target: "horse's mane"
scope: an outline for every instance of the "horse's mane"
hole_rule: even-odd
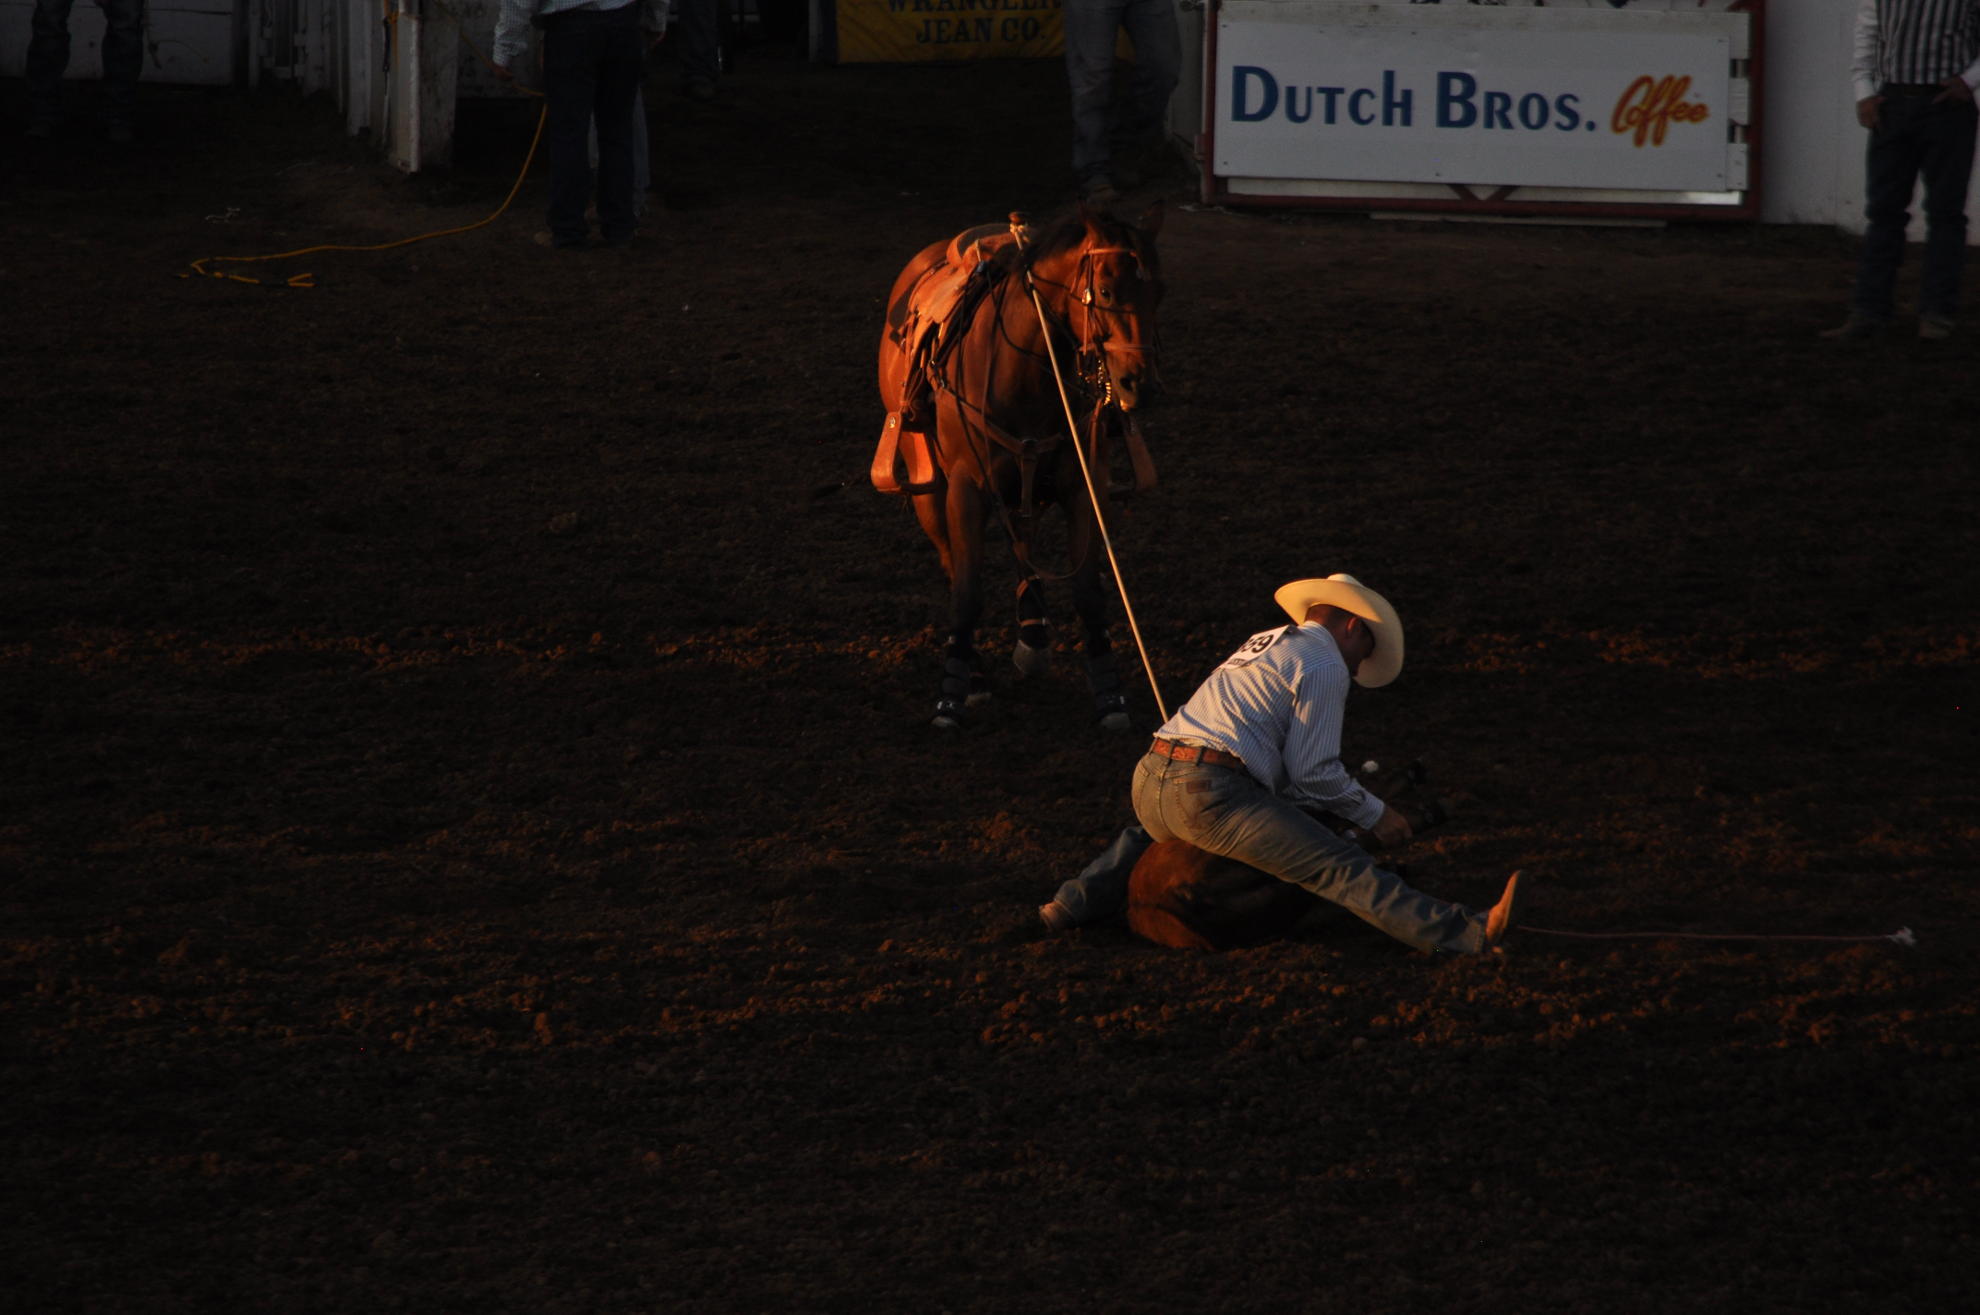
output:
[[[1132,226],[1103,212],[1074,210],[1049,221],[1033,233],[1027,251],[1027,264],[1032,266],[1077,247],[1086,239],[1089,221],[1099,241],[1140,244],[1134,241],[1140,235]]]

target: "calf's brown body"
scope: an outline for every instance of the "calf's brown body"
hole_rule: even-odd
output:
[[[1217,856],[1180,840],[1156,842],[1144,853],[1130,876],[1127,917],[1132,932],[1164,946],[1212,950],[1239,948],[1283,937],[1320,902],[1318,895],[1233,859]]]

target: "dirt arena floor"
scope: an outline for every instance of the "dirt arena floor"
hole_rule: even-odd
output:
[[[1980,1087],[1974,339],[1834,346],[1853,244],[1829,230],[1479,226],[1203,210],[1180,172],[1132,199],[1166,198],[1165,401],[1146,418],[1163,484],[1117,518],[1121,569],[1169,702],[1273,616],[1271,590],[1289,577],[1348,569],[1395,599],[1411,629],[1403,679],[1350,701],[1348,760],[1424,761],[1457,813],[1405,855],[1417,885],[1477,905],[1524,868],[1537,929],[1671,935],[1588,941],[1528,931],[1489,961],[1422,957],[1347,917],[1315,918],[1290,941],[1220,956],[1161,950],[1110,927],[1048,939],[1033,910],[1127,819],[1127,776],[1158,716],[1144,680],[1126,737],[1092,728],[1074,653],[1024,684],[1007,671],[1010,573],[992,581],[998,699],[955,738],[931,731],[945,586],[906,506],[867,489],[880,300],[910,253],[966,226],[1067,202],[1065,92],[1055,65],[819,69],[761,47],[708,106],[652,79],[656,204],[648,239],[624,251],[541,251],[541,174],[496,223],[435,242],[238,268],[313,290],[179,276],[195,258],[387,241],[478,221],[503,201],[534,124],[526,103],[467,105],[455,169],[404,178],[342,134],[334,106],[284,96],[147,87],[141,149],[114,156],[87,129],[33,154],[9,131],[0,194],[5,497],[0,499],[0,972],[10,1304],[21,1311],[1952,1311],[1972,1302]],[[1865,937],[1857,941],[1688,940],[1677,933]]]

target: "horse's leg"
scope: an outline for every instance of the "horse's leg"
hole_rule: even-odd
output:
[[[1063,504],[1069,527],[1068,540],[1075,567],[1071,582],[1073,604],[1082,624],[1082,642],[1085,666],[1096,719],[1109,732],[1125,732],[1130,726],[1121,679],[1108,631],[1108,604],[1103,567],[1105,552],[1099,533],[1095,512],[1082,481],[1064,495]]]
[[[913,494],[912,502],[916,517],[926,535],[935,547],[945,578],[953,578],[948,528],[945,512],[945,496],[940,492]]]
[[[970,479],[950,477],[944,511],[948,529],[948,560],[952,600],[952,629],[944,656],[944,672],[933,725],[948,731],[960,726],[964,707],[988,697],[987,687],[979,673],[972,637],[981,611],[981,574],[984,537],[984,505],[982,489]]]
[[[1050,639],[1049,618],[1044,608],[1042,584],[1035,574],[1027,574],[1017,585],[1018,636],[1013,652],[1014,664],[1022,675],[1029,677],[1043,671],[1048,664]]]

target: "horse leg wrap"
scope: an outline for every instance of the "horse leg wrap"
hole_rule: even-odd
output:
[[[1096,716],[1105,718],[1113,714],[1125,712],[1125,697],[1122,689],[1117,660],[1110,652],[1088,658],[1086,662],[1087,681],[1093,698]]]
[[[970,661],[952,656],[945,659],[940,698],[937,704],[937,719],[959,720],[964,707],[987,698],[987,684]]]
[[[1018,637],[1013,652],[1013,663],[1023,675],[1032,676],[1045,669],[1049,663],[1050,625],[1041,600],[1042,591],[1034,578],[1020,580],[1017,590]]]
[[[1020,581],[1016,589],[1016,608],[1020,628],[1047,627],[1050,621],[1043,599],[1043,590],[1036,578],[1028,576]]]

